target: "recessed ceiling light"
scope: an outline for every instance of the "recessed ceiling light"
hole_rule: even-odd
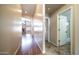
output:
[[[24,12],[27,13],[27,11]]]
[[[50,10],[50,8],[47,9]]]

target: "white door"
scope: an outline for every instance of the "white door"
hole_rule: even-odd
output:
[[[70,43],[71,39],[70,41],[70,26],[71,14],[71,10],[69,9],[59,14],[59,28],[58,26],[59,30],[59,44],[62,45]]]
[[[60,15],[60,45],[63,45],[67,43],[67,38],[68,40],[67,35],[67,28],[68,22],[67,21],[67,17],[65,16]]]

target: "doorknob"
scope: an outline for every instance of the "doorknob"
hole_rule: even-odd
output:
[[[60,43],[60,40],[57,41]]]
[[[65,33],[68,33],[66,30]]]
[[[57,30],[60,31],[60,29]]]

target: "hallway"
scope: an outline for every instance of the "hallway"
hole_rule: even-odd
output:
[[[73,34],[70,34],[72,30],[70,29],[72,28],[71,25],[72,24],[71,21],[72,23],[71,18],[72,14],[71,16],[72,12],[70,6],[69,8],[70,5],[67,6],[67,8],[65,4],[46,4],[45,7],[45,19],[46,25],[45,23],[46,31],[45,42],[46,54],[52,55],[50,54],[54,55],[52,54],[57,55],[57,54],[60,55],[70,55],[71,53],[71,42],[72,44],[71,39],[72,41],[71,36]]]
[[[79,5],[60,4],[45,4],[45,6],[42,5],[44,4],[13,4],[7,5],[4,4],[0,5],[0,55],[66,55],[79,54],[79,39],[78,41],[79,35],[79,25],[78,27],[79,21],[78,22],[79,17],[79,12],[78,14],[79,9]],[[45,12],[45,13],[42,12],[46,11]]]
[[[34,39],[31,34],[27,34],[22,36],[22,41],[21,46],[18,52],[17,51],[17,55],[38,55],[42,54],[41,50],[40,49],[36,43]]]

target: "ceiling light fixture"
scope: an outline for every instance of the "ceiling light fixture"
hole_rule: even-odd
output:
[[[24,12],[27,13],[27,11]]]
[[[47,9],[50,10],[50,8]]]

